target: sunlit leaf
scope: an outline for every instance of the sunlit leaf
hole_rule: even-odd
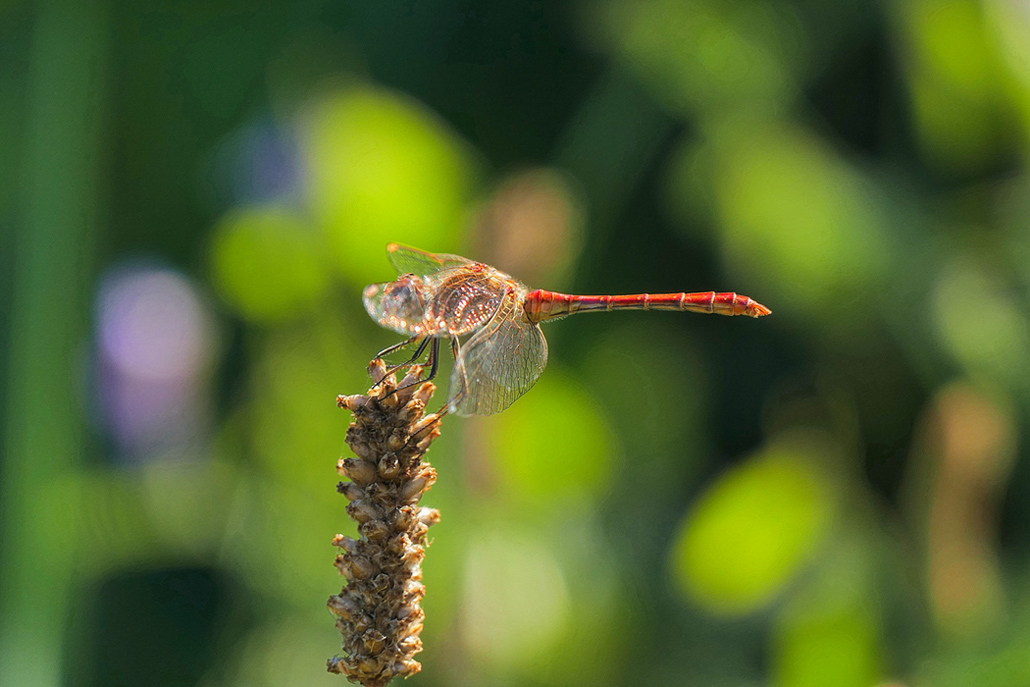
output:
[[[725,262],[742,279],[749,279],[775,313],[784,311],[776,302],[789,303],[788,311],[805,311],[814,316],[840,319],[857,307],[869,307],[868,294],[874,283],[886,274],[893,255],[871,183],[826,144],[802,129],[748,120],[732,120],[715,127],[702,145],[685,149],[674,170],[670,190],[673,206],[686,215],[691,211],[685,204],[709,208],[721,230],[719,238]]]
[[[830,489],[814,463],[819,443],[793,441],[778,443],[726,472],[700,498],[683,523],[672,550],[672,567],[675,578],[683,592],[699,604],[715,612],[734,614],[750,612],[764,606],[798,572],[812,554],[828,524],[832,508]]]
[[[599,32],[643,79],[658,99],[677,109],[717,112],[745,100],[750,109],[768,107],[791,96],[796,88],[796,75],[803,63],[805,36],[799,32],[796,19],[786,15],[785,6],[761,2],[739,3],[723,0],[640,0],[607,3]]]
[[[384,280],[391,272],[385,258],[385,246],[393,240],[437,252],[453,250],[471,192],[472,172],[469,151],[435,116],[416,101],[385,90],[362,86],[335,93],[316,103],[303,124],[304,151],[307,159],[309,202],[328,235],[334,258],[342,273],[359,284]]]
[[[473,656],[489,663],[511,666],[540,654],[551,652],[568,619],[569,602],[567,585],[555,555],[532,538],[514,537],[512,532],[494,533],[490,539],[470,544],[465,573],[465,598],[463,604],[463,631],[465,643]]]
[[[322,294],[328,285],[328,275],[319,244],[309,225],[300,218],[283,209],[275,207],[252,207],[230,213],[215,227],[211,248],[211,266],[214,281],[222,297],[245,317],[260,321],[271,321],[287,317],[310,308]]]
[[[614,443],[612,432],[597,403],[581,388],[552,365],[533,389],[504,413],[488,419],[483,423],[487,433],[488,455],[506,493],[513,499],[556,503],[566,498],[596,497],[610,479],[613,465]]]
[[[881,669],[880,633],[874,599],[861,596],[853,586],[840,586],[807,594],[789,605],[781,614],[774,631],[774,684],[778,687],[868,687],[877,683]]]
[[[953,356],[975,376],[985,376],[992,381],[1023,392],[1030,391],[1030,362],[1025,354],[1030,346],[1030,323],[1014,295],[1011,286],[997,273],[990,273],[971,261],[956,261],[944,270],[937,285],[933,306],[935,324],[943,342]]]
[[[910,57],[905,63],[917,133],[924,151],[933,162],[949,170],[983,170],[997,155],[1006,153],[1006,127],[1013,119],[1005,100],[1007,96],[1006,79],[996,45],[987,25],[983,4],[974,0],[955,0],[944,4],[930,0],[916,0],[898,4],[902,39]]]

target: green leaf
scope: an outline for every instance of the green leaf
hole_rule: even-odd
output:
[[[684,593],[701,605],[715,612],[730,614],[748,613],[764,606],[787,584],[811,556],[828,524],[832,509],[831,492],[812,460],[816,444],[791,442],[775,445],[725,473],[699,500],[682,524],[673,549],[672,564],[675,579]]]

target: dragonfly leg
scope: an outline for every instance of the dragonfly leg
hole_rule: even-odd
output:
[[[387,366],[387,375],[401,368],[414,365],[423,354],[430,340],[430,337],[425,337],[419,344],[413,356],[408,361],[393,365]],[[409,339],[407,343],[413,341]]]
[[[429,381],[435,378],[438,372],[439,364],[439,353],[440,339],[435,337],[434,337],[432,346],[429,357],[430,365],[430,372],[424,381]]]
[[[429,342],[431,340],[432,344],[427,362],[430,366],[430,370],[429,375],[424,378],[419,379],[404,386],[400,386],[386,396],[422,383],[432,380],[437,375],[439,364],[439,338],[433,337],[428,337],[419,345],[419,353],[412,360],[404,364],[411,364],[416,360]],[[395,368],[404,366],[403,365],[393,367]]]
[[[382,359],[384,356],[401,349],[421,339],[421,341],[413,357],[404,363],[388,366],[386,371],[386,375],[380,381],[373,385],[373,389],[378,387],[386,378],[390,374],[402,367],[415,363],[423,353],[429,339],[419,336],[415,336],[383,349],[374,357],[373,362]]]
[[[375,359],[380,359],[384,356],[411,344],[417,341],[421,338],[421,335],[417,335],[381,350],[375,357]]]

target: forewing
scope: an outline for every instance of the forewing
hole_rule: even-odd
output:
[[[461,416],[494,414],[503,411],[523,395],[536,383],[547,362],[547,343],[538,325],[525,319],[518,293],[513,291],[508,293],[493,318],[466,342],[459,355],[450,383],[450,409]]]
[[[472,264],[471,260],[452,254],[434,254],[414,248],[395,243],[390,243],[387,248],[389,258],[399,275],[414,274],[421,276],[426,276],[434,274],[444,269]]]

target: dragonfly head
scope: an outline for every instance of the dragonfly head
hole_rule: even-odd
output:
[[[364,289],[363,300],[366,310],[373,319],[383,326],[404,334],[416,335],[422,333],[425,322],[426,286],[421,278],[412,274],[406,274],[393,282],[373,284]]]

